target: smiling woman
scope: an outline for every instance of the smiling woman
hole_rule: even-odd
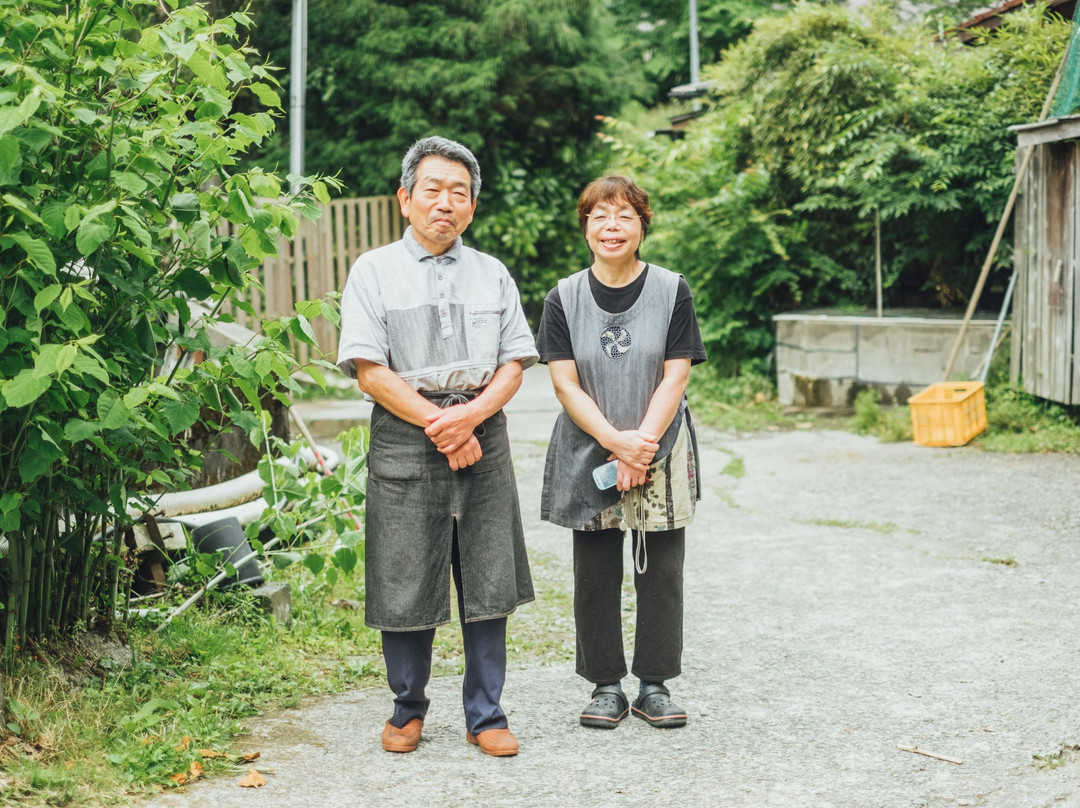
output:
[[[620,685],[627,672],[621,633],[622,549],[627,526],[634,532],[635,582],[639,605],[633,671],[642,684],[632,711],[655,727],[684,726],[688,716],[672,702],[664,682],[680,674],[682,645],[682,573],[686,526],[692,519],[699,492],[696,443],[684,393],[691,365],[705,360],[689,288],[681,275],[641,261],[639,251],[652,219],[647,194],[628,178],[615,176],[596,180],[583,191],[578,206],[579,225],[593,256],[592,266],[564,279],[548,294],[538,336],[538,349],[564,410],[555,425],[546,460],[541,518],[573,530],[578,673],[596,686],[579,721],[588,727],[613,729],[632,708]],[[592,470],[617,459],[616,486],[602,489],[592,483]]]

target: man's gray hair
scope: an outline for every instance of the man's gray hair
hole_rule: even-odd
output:
[[[460,163],[466,167],[470,176],[471,199],[476,200],[481,186],[481,178],[479,164],[472,152],[460,143],[440,136],[432,136],[416,141],[403,158],[400,185],[411,195],[417,180],[416,172],[419,164],[425,157],[434,156]]]

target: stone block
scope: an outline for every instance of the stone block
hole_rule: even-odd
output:
[[[291,624],[291,590],[289,584],[284,582],[267,582],[252,590],[251,594],[256,598],[263,610],[269,613],[275,618],[279,625],[287,627]]]
[[[802,407],[850,407],[859,391],[872,387],[881,393],[883,403],[905,403],[909,396],[923,387],[941,380],[950,351],[961,324],[960,318],[944,316],[937,312],[897,311],[883,317],[826,312],[820,310],[774,316],[777,330],[776,362],[779,400],[782,405]],[[994,328],[994,320],[973,320],[965,336],[953,373],[953,378],[973,378],[988,349]]]

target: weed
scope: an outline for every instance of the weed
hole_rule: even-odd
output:
[[[83,646],[53,647],[24,662],[14,675],[6,678],[8,740],[0,746],[0,804],[19,806],[93,806],[126,803],[160,788],[171,788],[198,761],[209,775],[230,771],[235,755],[207,756],[204,752],[227,753],[234,746],[247,718],[269,708],[297,706],[303,696],[330,693],[360,686],[386,687],[378,631],[364,626],[362,568],[332,585],[297,564],[274,574],[292,587],[292,622],[284,631],[243,591],[215,592],[157,634],[148,620],[130,626],[130,639],[136,661],[127,667],[104,668]],[[565,663],[574,656],[570,568],[551,555],[532,558],[538,601],[523,606],[508,622],[508,660],[510,664]],[[459,673],[464,660],[459,627],[455,624],[436,631],[434,653],[439,674]]]
[[[806,520],[796,520],[803,524],[810,524],[851,529],[866,529],[886,535],[890,534],[898,530],[898,526],[893,523],[862,522],[854,520],[822,519],[810,519]]]
[[[743,458],[735,456],[726,464],[721,473],[732,477],[736,479],[741,479],[745,474],[745,464]]]
[[[1013,384],[1002,381],[986,389],[988,429],[977,439],[978,445],[985,450],[1004,452],[1080,452],[1080,407],[1061,405],[1034,397]]]
[[[695,417],[717,428],[738,431],[751,431],[769,428],[794,428],[801,424],[814,424],[819,421],[804,413],[787,414],[777,401],[774,383],[765,375],[749,373],[733,377],[725,377],[709,366],[701,366],[692,372],[688,393]]]
[[[1018,566],[1014,557],[1009,556],[1009,557],[998,558],[988,557],[983,557],[980,561],[1010,567],[1014,567]]]
[[[1062,747],[1060,751],[1046,755],[1033,755],[1033,760],[1037,768],[1041,770],[1054,770],[1063,766],[1067,763],[1080,757],[1080,746],[1072,744],[1067,744]]]
[[[856,433],[874,435],[886,442],[900,442],[912,439],[912,428],[907,407],[901,407],[884,409],[880,405],[881,395],[876,389],[866,389],[857,394],[854,403],[855,414],[852,420],[852,428]]]

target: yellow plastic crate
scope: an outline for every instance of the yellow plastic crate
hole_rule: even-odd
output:
[[[933,384],[908,399],[916,443],[927,446],[962,446],[986,428],[986,420],[984,386],[981,381],[966,382],[945,382]]]

